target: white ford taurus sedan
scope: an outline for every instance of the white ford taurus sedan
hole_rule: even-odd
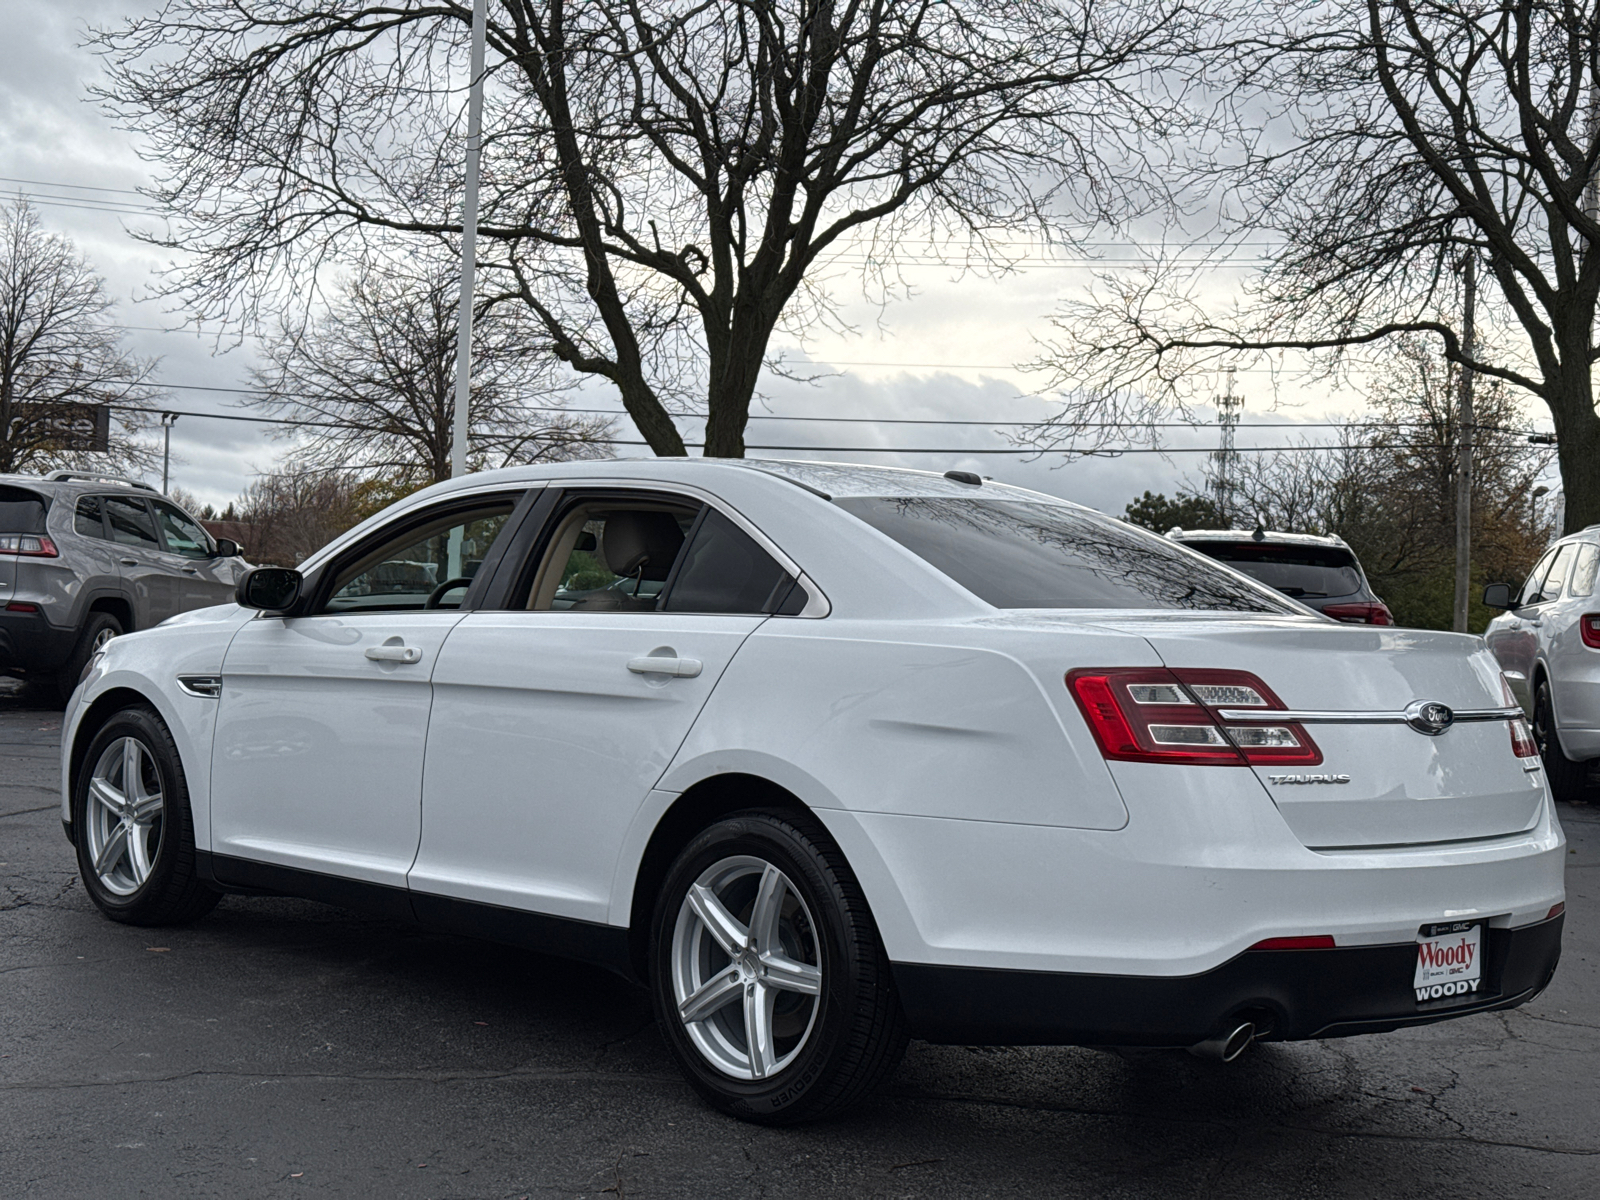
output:
[[[1560,953],[1564,843],[1528,731],[1482,641],[1448,633],[1337,624],[1196,552],[1072,504],[968,476],[766,461],[659,460],[569,464],[486,473],[428,488],[355,528],[293,571],[261,567],[240,582],[240,604],[193,612],[106,645],[74,694],[63,737],[63,815],[89,895],[111,919],[152,925],[198,918],[226,891],[311,897],[601,964],[650,988],[666,1039],[694,1087],[722,1110],[767,1123],[820,1117],[858,1100],[892,1070],[908,1036],[955,1043],[1178,1046],[1230,1057],[1250,1043],[1370,1033],[1525,1003],[1548,984]]]

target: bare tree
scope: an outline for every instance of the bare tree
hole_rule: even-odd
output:
[[[1600,423],[1593,390],[1594,324],[1600,288],[1600,218],[1592,185],[1600,162],[1600,4],[1587,0],[1336,0],[1254,16],[1259,33],[1237,56],[1237,111],[1271,112],[1248,128],[1250,151],[1230,173],[1223,231],[1236,238],[1277,242],[1239,309],[1221,314],[1204,297],[1197,272],[1165,266],[1143,277],[1106,278],[1095,298],[1065,307],[1049,357],[1069,389],[1062,427],[1116,416],[1139,423],[1200,399],[1191,388],[1205,370],[1239,360],[1240,352],[1309,350],[1327,371],[1342,372],[1358,349],[1403,334],[1428,334],[1452,362],[1541,399],[1555,421],[1569,530],[1600,520]],[[1488,269],[1489,323],[1518,336],[1500,341],[1502,355],[1463,345],[1451,313],[1459,311],[1454,271],[1469,252]]]
[[[253,371],[257,407],[308,425],[285,426],[283,436],[298,442],[291,456],[297,468],[348,469],[407,482],[431,483],[450,477],[454,416],[454,386],[459,278],[455,265],[439,257],[424,256],[408,265],[390,260],[367,260],[325,312],[310,322],[281,326],[260,351],[265,365]],[[610,420],[553,413],[562,397],[551,381],[555,364],[537,351],[538,334],[516,310],[500,310],[474,322],[473,381],[469,403],[468,465],[474,470],[609,454]]]
[[[134,439],[140,418],[132,413],[98,413],[88,405],[144,406],[160,394],[151,383],[156,363],[132,356],[121,348],[122,332],[107,319],[111,305],[102,280],[67,238],[46,232],[32,207],[20,197],[0,209],[0,473],[37,472],[62,467],[139,468],[154,462],[155,452]],[[105,451],[85,449],[95,440],[96,423],[105,436]]]
[[[660,455],[686,452],[671,412],[704,409],[707,455],[742,456],[748,409],[775,329],[803,335],[833,314],[826,279],[846,272],[887,288],[899,240],[916,231],[942,260],[1004,266],[995,238],[1020,229],[1049,240],[1151,207],[1170,177],[1138,144],[1148,130],[1172,131],[1187,117],[1170,72],[1209,30],[1213,0],[493,0],[489,12],[483,196],[479,231],[493,300],[524,303],[540,320],[554,354],[575,371],[610,381],[647,442]],[[467,1],[171,0],[157,13],[93,35],[111,65],[106,105],[144,140],[167,173],[153,195],[178,232],[150,240],[194,253],[167,283],[203,317],[251,319],[275,287],[293,295],[362,230],[400,230],[449,239],[458,234],[461,95],[471,6]]]

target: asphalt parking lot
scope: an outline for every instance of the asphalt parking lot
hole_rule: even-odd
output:
[[[846,1120],[792,1131],[743,1126],[702,1108],[676,1073],[640,994],[603,972],[471,940],[440,936],[301,901],[231,898],[192,928],[146,931],[102,920],[83,893],[56,815],[58,716],[0,680],[0,1194],[26,1197],[344,1195],[406,1198],[816,1196],[1593,1196],[1600,1167],[1600,805],[1568,807],[1568,919],[1563,961],[1551,990],[1525,1009],[1376,1037],[1258,1047],[1230,1067],[1171,1052],[1130,1059],[1085,1049],[975,1049],[914,1044],[888,1091]]]

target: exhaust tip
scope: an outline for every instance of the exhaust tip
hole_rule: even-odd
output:
[[[1236,1060],[1254,1043],[1257,1030],[1253,1022],[1244,1022],[1229,1031],[1189,1047],[1189,1052],[1198,1057],[1210,1058],[1226,1063]]]

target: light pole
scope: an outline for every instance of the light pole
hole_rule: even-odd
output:
[[[1536,537],[1538,526],[1538,502],[1541,497],[1548,493],[1550,489],[1546,486],[1541,485],[1533,489],[1531,497],[1530,527]]]
[[[178,413],[164,412],[160,415],[160,423],[163,429],[164,440],[163,459],[162,490],[163,496],[167,493],[169,485],[170,447],[170,438],[171,430],[179,417]]]
[[[486,33],[486,0],[474,0],[471,40],[469,100],[467,130],[467,152],[463,214],[461,276],[451,461],[451,478],[459,478],[467,473],[467,465],[472,326],[481,149],[481,126]]]
[[[1456,632],[1468,631],[1471,540],[1471,504],[1473,416],[1473,372],[1468,361],[1461,364],[1459,400],[1456,514],[1456,552],[1453,627]],[[1471,360],[1474,350],[1474,314],[1476,279],[1476,255],[1470,252],[1463,260],[1463,314],[1461,343],[1463,359]]]

